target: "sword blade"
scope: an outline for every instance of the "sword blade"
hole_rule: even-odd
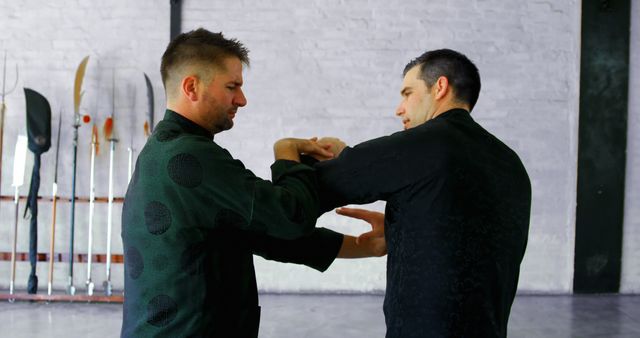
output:
[[[74,113],[77,119],[76,123],[79,123],[79,111],[82,95],[82,85],[86,68],[90,56],[86,56],[81,62],[78,67],[76,73],[74,85]]]
[[[145,81],[147,89],[147,97],[148,109],[147,113],[148,115],[149,131],[151,134],[153,130],[154,118],[154,94],[152,85],[150,80],[146,73],[144,73]]]

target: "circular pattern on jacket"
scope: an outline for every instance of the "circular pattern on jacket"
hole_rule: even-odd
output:
[[[167,165],[167,169],[169,176],[175,183],[188,188],[194,188],[201,184],[203,177],[203,169],[199,160],[193,155],[186,153],[181,153],[176,155],[170,159]]]
[[[180,263],[182,268],[187,274],[191,275],[195,275],[200,274],[204,272],[204,266],[203,262],[205,254],[206,249],[206,245],[204,241],[200,241],[190,245],[182,252],[180,259]]]
[[[154,326],[158,327],[162,327],[168,325],[176,317],[177,311],[177,303],[170,297],[166,295],[161,294],[151,299],[147,306],[147,318],[146,322]]]
[[[171,225],[172,221],[170,210],[162,203],[158,201],[150,201],[145,207],[144,213],[145,219],[145,224],[148,230],[151,234],[158,235],[162,234],[168,230]]]
[[[133,247],[128,247],[125,253],[125,265],[127,269],[128,274],[131,278],[135,280],[140,276],[144,269],[144,265],[143,258],[140,252],[137,248]]]
[[[241,215],[233,210],[229,209],[222,209],[216,214],[215,218],[215,222],[216,226],[225,227],[231,227],[238,228],[242,229],[247,227],[248,223],[246,219]]]

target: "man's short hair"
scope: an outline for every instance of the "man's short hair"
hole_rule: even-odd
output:
[[[169,82],[181,80],[174,77],[180,76],[184,67],[195,66],[203,80],[210,80],[212,73],[210,69],[224,67],[224,60],[230,57],[237,57],[244,65],[249,65],[248,50],[242,43],[235,39],[228,39],[224,37],[222,33],[213,33],[203,28],[199,28],[188,32],[180,34],[173,39],[169,44],[162,57],[161,66],[161,73],[163,84],[169,97]]]
[[[450,49],[440,49],[426,52],[413,60],[406,65],[403,72],[403,76],[407,74],[413,67],[420,66],[420,72],[419,76],[426,84],[429,89],[435,83],[440,76],[446,77],[453,88],[453,93],[458,101],[469,105],[471,111],[476,103],[479,96],[481,85],[479,72],[477,68],[465,55]]]

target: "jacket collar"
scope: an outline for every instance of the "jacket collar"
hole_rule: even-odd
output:
[[[206,129],[185,117],[174,111],[167,109],[165,112],[164,120],[165,120],[177,123],[186,133],[198,135],[206,137],[213,140],[214,134]]]

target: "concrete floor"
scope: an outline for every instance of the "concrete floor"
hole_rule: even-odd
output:
[[[541,338],[568,337],[640,338],[640,296],[518,296],[514,304],[509,325],[509,337]],[[361,338],[383,337],[385,330],[382,309],[382,296],[362,295],[268,295],[261,295],[262,316],[260,338],[322,338],[326,337]],[[118,337],[122,313],[121,305],[114,304],[40,303],[11,303],[3,302],[0,306],[0,318],[4,319],[0,331],[0,337],[24,338],[43,337]]]

